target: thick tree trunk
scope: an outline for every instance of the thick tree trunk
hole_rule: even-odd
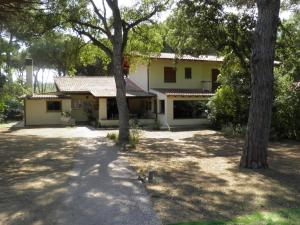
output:
[[[273,97],[273,83],[274,77],[273,73],[275,49],[277,30],[279,19],[280,0],[257,0],[258,14],[258,18],[254,35],[254,40],[252,50],[251,73],[252,85],[250,106],[248,124],[244,149],[240,164],[241,167],[250,168],[268,168],[267,157],[267,151],[271,119],[271,113]]]
[[[110,6],[112,10],[114,19],[113,22],[114,33],[111,37],[112,47],[113,45],[112,58],[112,63],[113,67],[112,69],[116,84],[117,92],[116,96],[119,116],[119,143],[124,144],[128,143],[129,139],[129,112],[127,104],[126,93],[126,85],[123,73],[122,65],[123,51],[123,45],[127,43],[123,43],[123,35],[124,35],[121,15],[118,4],[118,0],[113,1],[109,1],[107,2]]]
[[[119,143],[122,144],[127,143],[129,139],[129,112],[127,104],[126,93],[126,85],[124,77],[122,70],[122,57],[121,52],[120,54],[114,55],[113,67],[113,71],[116,84],[117,92],[116,96],[119,115]]]

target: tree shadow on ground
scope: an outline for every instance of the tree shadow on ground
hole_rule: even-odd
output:
[[[289,143],[270,143],[270,169],[256,171],[240,169],[238,165],[244,140],[227,138],[218,133],[206,135],[200,132],[193,137],[176,140],[170,139],[143,139],[137,149],[126,155],[140,173],[145,174],[151,170],[157,171],[157,178],[156,183],[147,185],[156,209],[165,224],[203,219],[227,219],[256,210],[266,210],[287,207],[300,207],[300,143],[295,142]]]
[[[149,207],[145,193],[136,179],[136,175],[132,170],[128,170],[125,162],[119,159],[118,149],[104,138],[92,139],[75,139],[41,138],[34,136],[16,136],[8,134],[2,134],[0,138],[0,224],[11,225],[45,225],[52,224],[71,225],[110,224],[117,225],[126,224],[139,225],[145,217],[150,221],[156,219],[151,212],[145,212]],[[128,220],[131,216],[136,219],[132,221]]]

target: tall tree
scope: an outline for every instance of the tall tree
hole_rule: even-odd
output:
[[[168,1],[146,0],[137,2],[131,7],[119,7],[119,0],[102,0],[100,8],[93,0],[82,0],[77,2],[71,1],[62,1],[61,8],[57,10],[62,14],[63,14],[66,21],[71,25],[72,29],[79,34],[87,37],[91,40],[93,44],[102,49],[111,60],[112,64],[112,73],[115,79],[117,91],[116,96],[119,115],[119,141],[121,144],[129,141],[129,113],[126,98],[126,85],[122,67],[124,52],[127,44],[129,32],[154,16],[158,12],[163,10]],[[89,9],[91,5],[93,12]],[[54,1],[52,2],[56,3],[59,1]],[[67,15],[64,11],[68,11]],[[108,14],[108,9],[111,14]]]
[[[252,83],[250,106],[247,131],[244,149],[240,163],[241,167],[250,168],[268,168],[267,157],[267,150],[270,130],[273,95],[273,86],[274,76],[273,72],[274,66],[275,47],[279,18],[280,0],[258,0],[256,1],[258,12],[258,16],[255,31],[253,37],[253,41],[251,65],[251,85]]]

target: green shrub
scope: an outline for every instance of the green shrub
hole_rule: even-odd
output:
[[[142,133],[140,129],[131,129],[130,131],[129,144],[131,148],[137,148],[135,147],[139,144],[141,136],[142,136]]]
[[[208,109],[209,107],[208,115],[208,119],[212,122],[213,126],[217,128],[221,128],[229,124],[233,124],[234,127],[240,124],[245,125],[247,122],[249,105],[249,101],[247,96],[243,96],[237,91],[233,88],[227,85],[222,85],[217,91],[213,97],[212,97],[208,103]]]
[[[116,142],[117,144],[118,138],[118,133],[108,133],[107,136],[107,138]]]
[[[136,148],[136,147],[139,142],[142,135],[141,126],[140,128],[139,123],[136,119],[136,121],[133,121],[130,128],[129,142],[130,148]]]
[[[275,95],[273,111],[272,119],[271,136],[274,139],[280,139],[284,138],[300,140],[300,90],[297,90],[293,85],[293,78],[288,75],[283,76],[278,76],[275,82]]]
[[[0,114],[0,123],[3,123],[5,120],[5,115],[1,113]]]

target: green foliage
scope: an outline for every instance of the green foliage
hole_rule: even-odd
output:
[[[279,28],[279,32],[277,44],[276,55],[277,60],[282,63],[277,67],[277,72],[285,75],[289,75],[295,80],[300,80],[300,24],[300,12],[295,13],[291,19],[283,22]]]
[[[110,131],[107,135],[107,138],[114,141],[115,142],[119,141],[118,140],[118,134],[116,133],[110,133]]]
[[[173,224],[174,225],[257,225],[255,224],[264,225],[295,225],[299,224],[300,218],[300,209],[298,208],[293,208],[289,209],[283,209],[275,211],[267,212],[262,211],[251,213],[251,214],[233,218],[227,221],[225,220],[215,220],[207,221],[189,222],[185,222]]]
[[[205,53],[219,53],[226,54],[231,52],[236,56],[244,70],[249,70],[249,61],[251,49],[251,32],[255,26],[254,11],[250,10],[245,10],[238,14],[230,13],[225,11],[225,6],[224,2],[217,0],[210,1],[200,0],[193,1],[187,0],[183,0],[179,2],[174,14],[169,18],[167,24],[169,29],[168,34],[168,44],[173,48],[175,52],[182,53],[188,53],[197,55]]]
[[[216,128],[220,128],[226,125],[231,124],[234,126],[246,124],[248,115],[247,113],[249,105],[248,101],[245,97],[240,95],[238,91],[232,87],[228,85],[223,85],[219,88],[218,88],[215,94],[211,99],[208,104],[209,109],[209,113],[208,117]]]
[[[24,95],[28,93],[28,90],[19,82],[14,82],[12,83],[8,82],[4,84],[2,92],[0,94],[0,116],[2,119],[8,119],[12,118],[12,119],[17,115],[21,113],[23,109],[23,102],[21,98]]]
[[[127,45],[125,54],[128,54],[137,53],[143,56],[147,56],[154,53],[159,53],[163,47],[163,29],[162,25],[154,24],[153,25],[143,24],[130,32],[128,38],[128,43]]]
[[[276,55],[280,63],[275,69],[274,102],[272,121],[271,137],[276,139],[281,138],[287,138],[300,140],[300,90],[297,91],[293,83],[300,80],[300,14],[299,12],[294,14],[294,15],[290,20],[286,21],[281,25],[278,39]]]
[[[275,86],[275,95],[273,111],[272,125],[272,129],[271,136],[274,138],[286,138],[300,140],[300,90],[297,90],[293,85],[293,79],[291,73],[283,76],[277,75]]]
[[[80,51],[84,44],[79,38],[74,37],[70,35],[66,35],[59,33],[49,33],[40,38],[34,40],[31,44],[28,50],[34,62],[34,66],[40,69],[44,68],[57,70],[59,76],[65,75],[67,74],[74,75],[75,71],[75,67],[80,61]]]
[[[133,149],[139,144],[140,140],[140,139],[142,135],[141,127],[139,125],[138,121],[136,120],[134,121],[133,121],[131,125],[130,130],[129,142],[130,148],[134,148]]]

